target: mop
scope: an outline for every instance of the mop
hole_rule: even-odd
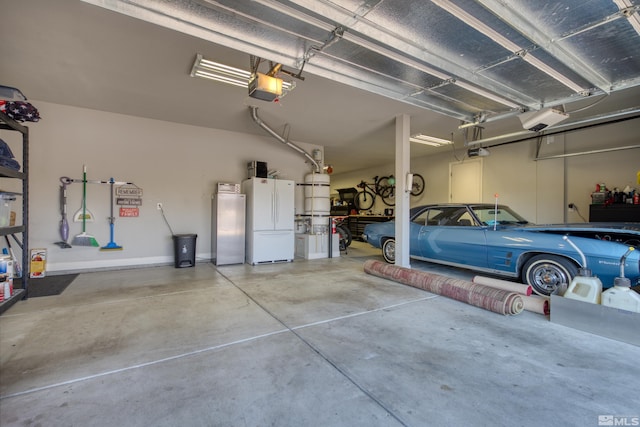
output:
[[[100,251],[108,251],[123,250],[122,246],[117,245],[114,241],[114,225],[115,219],[113,210],[114,204],[113,196],[114,196],[113,186],[115,182],[113,178],[110,178],[109,182],[110,186],[110,215],[109,219],[110,229],[110,241],[104,246],[100,248]]]
[[[83,168],[83,180],[82,178],[83,186],[83,197],[81,207],[77,210],[73,216],[73,222],[82,222],[84,221],[89,222],[94,222],[95,218],[94,216],[86,206],[86,184],[90,182],[86,178],[86,164]],[[69,184],[75,182],[79,182],[80,180],[65,177],[61,178],[61,183],[64,179],[64,183]]]
[[[88,246],[99,247],[99,244],[95,238],[95,237],[88,234],[86,232],[87,213],[86,206],[86,165],[83,168],[83,186],[82,209],[82,233],[75,236],[72,242],[72,246]]]

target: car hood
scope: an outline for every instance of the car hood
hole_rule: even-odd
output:
[[[602,231],[602,232],[615,230],[635,234],[640,234],[640,223],[608,223],[601,222],[597,223],[580,223],[558,224],[544,224],[540,225],[530,224],[516,227],[523,230],[532,231],[551,231],[555,232],[562,231],[588,231],[592,232],[597,231]]]

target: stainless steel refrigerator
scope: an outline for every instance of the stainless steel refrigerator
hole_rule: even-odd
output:
[[[245,227],[246,195],[233,192],[225,192],[219,190],[212,198],[212,260],[215,265],[223,265],[244,263],[245,259]]]

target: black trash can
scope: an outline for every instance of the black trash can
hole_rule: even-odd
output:
[[[174,241],[175,264],[175,268],[193,267],[195,264],[195,251],[197,234],[178,234],[172,236]]]

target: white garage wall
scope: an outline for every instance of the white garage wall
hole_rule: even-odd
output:
[[[43,120],[30,124],[30,247],[48,249],[47,271],[72,271],[173,262],[173,243],[169,230],[156,207],[157,202],[162,202],[168,220],[175,233],[194,233],[198,235],[196,253],[198,259],[210,259],[211,211],[211,196],[218,182],[238,183],[247,178],[247,162],[254,160],[265,161],[270,169],[278,169],[283,177],[301,183],[311,170],[302,156],[267,135],[263,137],[133,117],[36,101],[32,101],[37,107]],[[59,188],[61,175],[81,179],[83,163],[88,167],[88,179],[126,181],[133,182],[143,189],[143,201],[138,218],[119,218],[116,205],[115,242],[123,247],[124,251],[102,252],[92,247],[60,248],[53,243],[59,240]],[[87,224],[87,232],[96,237],[101,246],[109,243],[109,185],[89,184],[87,208],[97,217],[95,222]],[[81,231],[81,223],[72,223],[72,216],[81,206],[82,184],[71,184],[68,189],[68,215],[70,219],[70,240]],[[0,131],[0,137],[10,144],[17,158],[21,161],[21,136],[14,132]],[[320,146],[296,143],[309,152]],[[16,183],[3,180],[3,189]],[[18,200],[14,207],[21,207]]]
[[[271,169],[278,169],[284,177],[301,183],[310,169],[302,157],[271,138],[177,124],[34,101],[43,118],[41,122],[28,124],[31,132],[30,223],[30,246],[48,249],[48,268],[49,272],[78,271],[173,262],[172,237],[155,205],[162,201],[169,221],[175,233],[198,233],[197,258],[210,259],[210,198],[217,182],[240,182],[247,177],[246,163],[252,160],[266,161]],[[548,160],[535,161],[536,140],[491,147],[491,156],[485,158],[483,164],[483,201],[491,202],[495,193],[499,194],[501,203],[509,204],[533,222],[582,222],[577,213],[566,211],[567,202],[575,203],[583,217],[588,218],[590,195],[597,183],[605,182],[609,187],[640,186],[635,182],[640,166],[640,149],[625,150]],[[82,164],[88,165],[88,179],[131,181],[144,189],[143,204],[138,218],[119,218],[116,213],[115,242],[123,246],[124,251],[102,252],[90,247],[60,248],[53,243],[59,240],[59,177],[81,178]],[[638,144],[638,119],[553,137],[551,141],[543,140],[540,155],[545,156]],[[412,160],[412,171],[422,174],[426,182],[425,192],[420,198],[411,198],[412,205],[448,201],[449,163],[463,158],[464,149]],[[96,222],[87,224],[87,230],[103,245],[109,241],[109,190],[107,185],[88,185],[88,207],[96,217]],[[331,179],[332,195],[339,188],[355,187],[362,179],[371,182],[374,175],[389,175],[395,171],[391,161],[385,165],[349,173],[334,173]],[[69,189],[68,212],[70,218],[81,205],[81,184],[72,184]],[[17,133],[0,130],[0,137],[7,141],[20,160],[20,139]],[[3,180],[2,190],[19,190],[15,181]],[[71,222],[70,240],[81,231],[81,224]],[[297,191],[297,212],[302,213],[302,193]],[[386,206],[378,202],[372,212],[381,214]],[[321,147],[297,142],[309,152]],[[13,205],[19,214],[19,200]]]
[[[595,191],[596,183],[605,183],[610,190],[617,186],[621,189],[628,185],[640,191],[640,186],[637,182],[637,174],[640,170],[640,148],[626,150],[592,154],[566,158],[566,168],[568,172],[566,178],[567,196],[565,202],[575,203],[580,213],[588,220],[589,207],[591,200],[590,194]],[[592,128],[583,132],[567,135],[567,153],[596,150],[609,146],[619,147],[634,146],[640,145],[640,118],[615,124]],[[572,222],[582,222],[577,212],[568,212],[567,221]]]
[[[591,191],[595,190],[596,183],[603,182],[609,187],[629,185],[640,190],[640,185],[636,183],[636,175],[640,168],[640,148],[536,161],[537,140],[490,147],[491,155],[483,159],[483,202],[494,202],[494,194],[499,194],[499,202],[510,205],[529,220],[536,223],[573,222],[583,222],[576,212],[568,212],[567,207],[568,202],[575,203],[583,217],[588,220]],[[569,153],[574,153],[640,144],[637,131],[639,120],[635,119],[555,136],[551,138],[544,137],[541,142],[540,157]],[[426,181],[424,194],[420,198],[411,197],[411,206],[429,203],[448,202],[449,163],[462,160],[466,150],[458,149],[456,151],[414,159],[411,163],[411,170],[423,175]],[[392,160],[388,164],[348,173],[333,173],[331,184],[332,194],[337,194],[336,189],[354,187],[363,179],[371,182],[374,175],[388,175],[393,173],[394,165]],[[373,210],[375,214],[382,212],[385,206],[378,200]]]

